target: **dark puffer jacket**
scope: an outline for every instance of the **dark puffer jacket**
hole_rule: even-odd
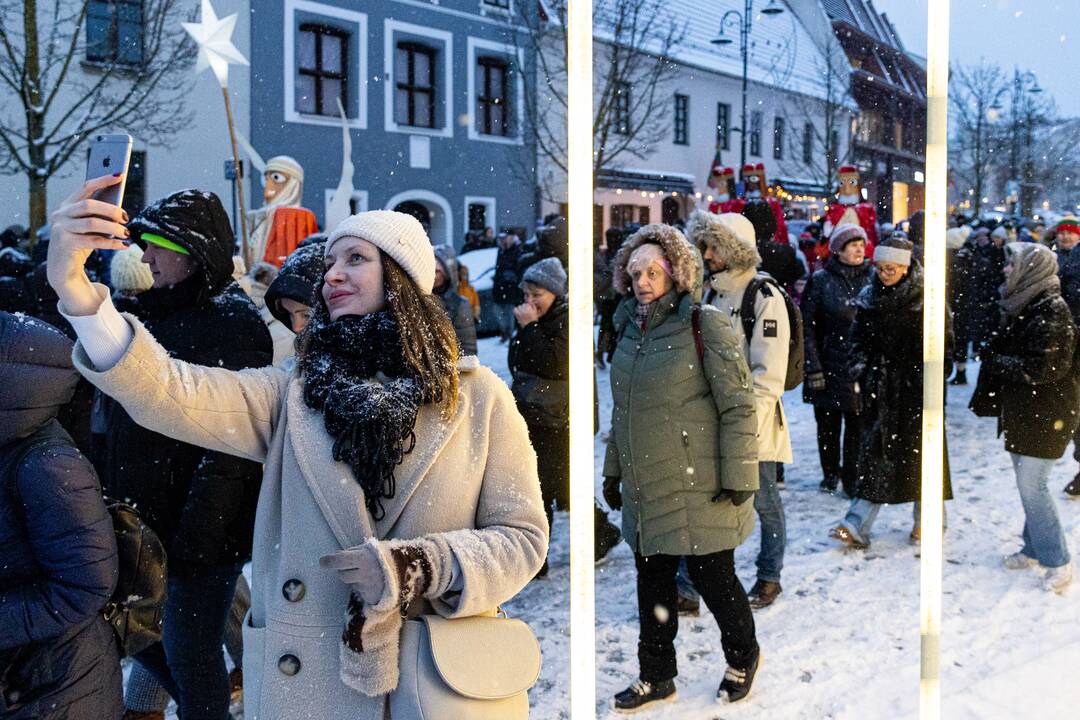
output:
[[[512,390],[519,410],[530,427],[566,426],[568,422],[569,383],[568,372],[568,308],[563,298],[557,298],[545,314],[535,322],[518,330],[510,344],[508,363],[513,379]]]
[[[1066,302],[1058,292],[1047,292],[1031,301],[1017,317],[1003,326],[986,348],[986,359],[980,372],[978,394],[991,390],[1000,398],[998,434],[1004,433],[1006,451],[1047,460],[1062,457],[1077,426],[1080,403],[1080,369],[1074,366],[1076,359],[1077,330]]]
[[[281,305],[282,299],[289,299],[309,306],[313,305],[313,292],[324,274],[324,240],[312,242],[308,238],[287,257],[277,275],[267,289],[264,298],[266,306],[276,319],[288,328],[292,329],[290,315]]]
[[[1073,251],[1063,252],[1059,251],[1059,277],[1061,281],[1061,294],[1069,308],[1075,324],[1080,324],[1080,252],[1076,246]]]
[[[805,374],[824,373],[826,388],[813,393],[804,383],[804,399],[819,407],[855,413],[860,409],[850,374],[852,341],[852,325],[856,312],[855,299],[870,280],[872,272],[869,262],[857,266],[847,265],[832,257],[812,275],[804,291],[801,307],[804,325]]]
[[[448,280],[442,288],[434,288],[433,292],[439,297],[453,325],[459,345],[461,355],[477,355],[477,341],[475,321],[469,301],[458,293],[458,262],[453,249],[445,245],[435,246],[435,255],[438,262],[444,267]]]
[[[194,566],[234,563],[250,557],[255,510],[262,474],[259,464],[186,444],[142,428],[111,398],[102,399],[108,432],[100,469],[108,495],[131,502],[160,537],[168,552],[170,573],[184,573]],[[272,361],[272,340],[254,304],[232,279],[233,238],[227,217],[216,196],[187,189],[144,209],[129,225],[136,241],[144,231],[159,234],[185,247],[201,265],[190,278],[172,287],[150,289],[131,300],[117,303],[118,308],[136,315],[173,358],[202,365],[236,370],[267,365]]]
[[[122,715],[121,676],[115,636],[100,613],[114,589],[117,577],[117,554],[112,524],[92,465],[82,456],[55,419],[60,407],[69,401],[79,378],[71,364],[71,342],[62,333],[42,322],[0,312],[0,411],[0,695],[0,715],[7,720],[115,720]]]
[[[875,276],[856,299],[857,310],[852,332],[852,379],[860,382],[866,427],[859,453],[859,483],[855,496],[877,503],[893,504],[917,501],[921,496],[921,451],[923,376],[923,284],[921,268],[915,263],[904,278],[894,286],[887,287]],[[947,450],[945,456],[945,499],[952,499]],[[952,345],[951,321],[947,316],[946,349]]]

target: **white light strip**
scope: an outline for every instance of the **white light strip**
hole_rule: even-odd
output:
[[[593,519],[594,480],[593,397],[594,390],[592,280],[593,137],[592,126],[592,0],[570,0],[568,4],[568,89],[567,129],[568,133],[569,274],[570,482],[570,666],[570,708],[572,720],[592,720],[595,716],[595,635]]]
[[[940,663],[940,641],[942,606],[942,561],[945,321],[946,304],[945,243],[947,196],[947,138],[950,0],[938,0],[929,4],[928,18],[927,111],[924,306],[924,370],[922,446],[920,600],[921,671],[920,676],[920,720],[939,720],[941,716]]]

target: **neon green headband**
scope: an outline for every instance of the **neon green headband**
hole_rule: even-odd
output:
[[[141,233],[141,239],[145,241],[168,250],[184,255],[190,255],[190,252],[182,246],[162,236],[150,233]]]

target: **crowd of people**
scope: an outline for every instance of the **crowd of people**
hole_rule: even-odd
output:
[[[423,614],[462,619],[487,613],[548,572],[547,545],[555,510],[569,509],[568,239],[565,219],[549,215],[527,241],[510,231],[473,237],[475,247],[497,246],[490,309],[483,306],[454,247],[434,246],[415,217],[392,211],[364,211],[302,241],[282,262],[242,266],[228,215],[215,194],[186,189],[154,202],[134,217],[92,197],[116,178],[91,180],[58,207],[34,245],[13,226],[0,239],[0,526],[0,681],[5,717],[155,720],[172,698],[181,720],[225,720],[238,693],[252,717],[384,718],[399,680],[402,624]],[[639,677],[611,700],[618,711],[633,712],[676,696],[678,616],[698,614],[702,600],[717,621],[727,668],[717,688],[718,701],[739,702],[750,694],[762,657],[753,612],[780,601],[787,535],[782,489],[794,433],[816,433],[823,492],[844,494],[851,503],[828,532],[842,548],[866,549],[883,506],[912,504],[911,542],[919,543],[923,289],[921,213],[899,227],[819,222],[788,242],[767,199],[753,197],[736,212],[695,211],[685,222],[609,229],[595,241],[596,368],[611,373],[612,413],[593,422],[605,441],[602,496],[621,528],[594,502],[597,562],[623,539],[634,553],[639,611]],[[1046,589],[1062,593],[1071,581],[1071,558],[1047,478],[1079,425],[1080,220],[1066,217],[1048,230],[955,217],[947,234],[949,383],[966,385],[969,360],[980,361],[970,410],[995,419],[1013,463],[1024,518],[1020,549],[1003,556],[1007,569],[1042,568]],[[122,689],[117,628],[104,618],[129,601],[113,596],[125,569],[106,502],[130,504],[168,557],[159,574],[166,598]],[[477,322],[493,312],[512,381],[509,387],[477,361]],[[754,583],[744,589],[733,556],[757,522],[761,528]],[[792,427],[784,407],[799,386],[817,428]],[[1064,492],[1080,497],[1080,471]],[[952,498],[946,451],[945,500]]]

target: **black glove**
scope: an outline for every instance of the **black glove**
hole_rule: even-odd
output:
[[[805,378],[805,384],[807,389],[812,392],[817,392],[823,390],[826,384],[824,373],[819,371],[807,374]]]
[[[739,491],[723,489],[712,498],[712,502],[719,502],[726,498],[730,499],[734,506],[740,506],[753,497],[756,491]]]
[[[621,489],[621,479],[618,477],[605,476],[602,488],[604,500],[612,510],[621,510],[622,506]]]

